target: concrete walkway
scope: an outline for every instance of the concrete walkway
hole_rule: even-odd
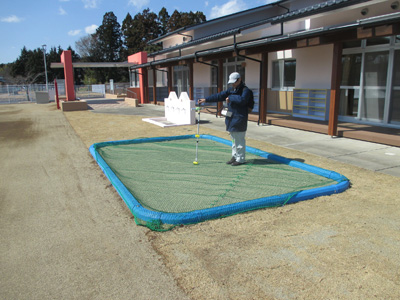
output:
[[[258,126],[255,122],[249,122],[248,126],[247,137],[276,145],[317,155],[378,172],[380,172],[394,176],[400,177],[400,148],[396,147],[379,144],[346,138],[333,138],[327,135],[277,126],[269,125]],[[224,119],[204,114],[200,117],[211,122],[204,125],[223,130],[225,128]]]
[[[333,138],[327,135],[271,125],[265,125],[259,126],[254,122],[249,122],[248,125],[247,137],[276,145],[317,155],[370,170],[383,173],[394,176],[400,177],[400,148],[396,147],[379,144],[346,138]],[[130,107],[126,107],[120,104],[111,106],[110,105],[100,106],[96,101],[96,107],[92,112],[133,115],[139,115],[157,117],[164,116],[164,107],[150,104],[143,105],[136,108]],[[218,130],[225,131],[225,118],[216,118],[213,114],[201,113],[201,126],[209,127]]]

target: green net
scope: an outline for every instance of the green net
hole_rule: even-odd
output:
[[[193,164],[195,157],[196,139],[182,139],[178,140],[157,141],[146,143],[120,144],[114,144],[97,148],[97,152],[103,158],[110,168],[138,202],[145,208],[154,212],[183,213],[211,208],[261,198],[285,194],[290,195],[278,205],[283,205],[292,195],[300,191],[334,184],[334,180],[253,154],[246,153],[246,164],[234,167],[225,163],[231,158],[231,150],[230,146],[209,139],[201,139],[198,145],[198,165]],[[145,222],[137,221],[155,230],[162,230],[162,224],[157,220]]]

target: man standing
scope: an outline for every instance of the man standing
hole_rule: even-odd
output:
[[[199,105],[206,102],[217,102],[226,101],[228,110],[227,111],[225,117],[226,130],[229,132],[232,139],[232,158],[227,163],[233,166],[237,166],[245,163],[245,157],[246,147],[245,136],[247,129],[247,125],[249,109],[248,110],[249,104],[253,99],[253,93],[242,81],[240,74],[236,72],[230,73],[228,84],[232,85],[226,90],[210,96],[205,99],[199,99],[198,103]]]

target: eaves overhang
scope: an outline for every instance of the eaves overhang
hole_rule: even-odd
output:
[[[133,69],[158,66],[178,62],[182,60],[196,59],[221,53],[230,52],[237,50],[242,50],[286,42],[296,40],[318,36],[325,36],[331,33],[337,33],[356,29],[383,25],[396,24],[400,24],[400,12],[398,12],[389,14],[357,20],[353,22],[326,27],[322,27],[309,30],[305,30],[272,37],[268,37],[245,41],[235,44],[228,45],[202,50],[191,54],[169,58],[157,60],[143,64],[130,67]]]
[[[122,67],[126,67],[128,68],[136,65],[135,63],[123,62],[73,62],[72,64],[73,68],[107,68]],[[64,64],[63,63],[59,63],[53,62],[50,67],[53,68],[64,68]]]
[[[372,0],[331,0],[319,3],[300,9],[289,12],[272,18],[271,23],[274,24],[282,22],[287,22],[289,21],[314,15],[314,14],[318,13],[318,14],[335,10],[362,3],[369,2]]]
[[[288,2],[288,0],[278,0],[278,1],[266,5],[260,6],[243,11],[224,16],[217,18],[212,19],[208,21],[201,23],[183,27],[152,40],[147,43],[150,44],[155,44],[171,36],[193,29],[197,29],[205,26],[209,26],[214,24],[215,23],[221,22],[237,17],[238,15],[249,14],[256,12],[256,11],[265,9],[267,7],[272,7],[280,5],[281,3]]]
[[[327,12],[357,4],[358,4],[370,1],[371,0],[330,0],[310,6],[290,12],[277,16],[254,22],[222,32],[205,37],[172,47],[151,53],[147,56],[152,57],[177,51],[207,42],[214,41],[225,37],[230,36],[255,27],[265,25],[269,23],[273,25],[298,19],[313,15]],[[181,30],[177,30],[169,35],[178,34]],[[194,28],[201,25],[194,25],[190,28]],[[149,42],[150,45],[155,40]]]

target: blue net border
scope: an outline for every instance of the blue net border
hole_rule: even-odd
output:
[[[101,147],[116,145],[146,143],[185,139],[195,139],[195,135],[182,135],[180,136],[157,137],[105,142],[97,143],[90,146],[89,151],[135,217],[149,223],[156,222],[163,224],[180,225],[191,224],[205,221],[206,220],[219,218],[247,211],[268,207],[280,206],[306,200],[312,199],[316,197],[325,196],[343,192],[350,186],[350,181],[344,176],[338,173],[277,155],[266,152],[252,147],[246,146],[246,152],[287,165],[331,179],[338,183],[332,185],[299,191],[295,193],[285,194],[250,200],[232,204],[188,212],[180,213],[170,213],[154,211],[144,208],[130,192],[115,174],[97,151]],[[200,135],[200,139],[209,139],[230,146],[232,142],[225,139],[210,135]]]

